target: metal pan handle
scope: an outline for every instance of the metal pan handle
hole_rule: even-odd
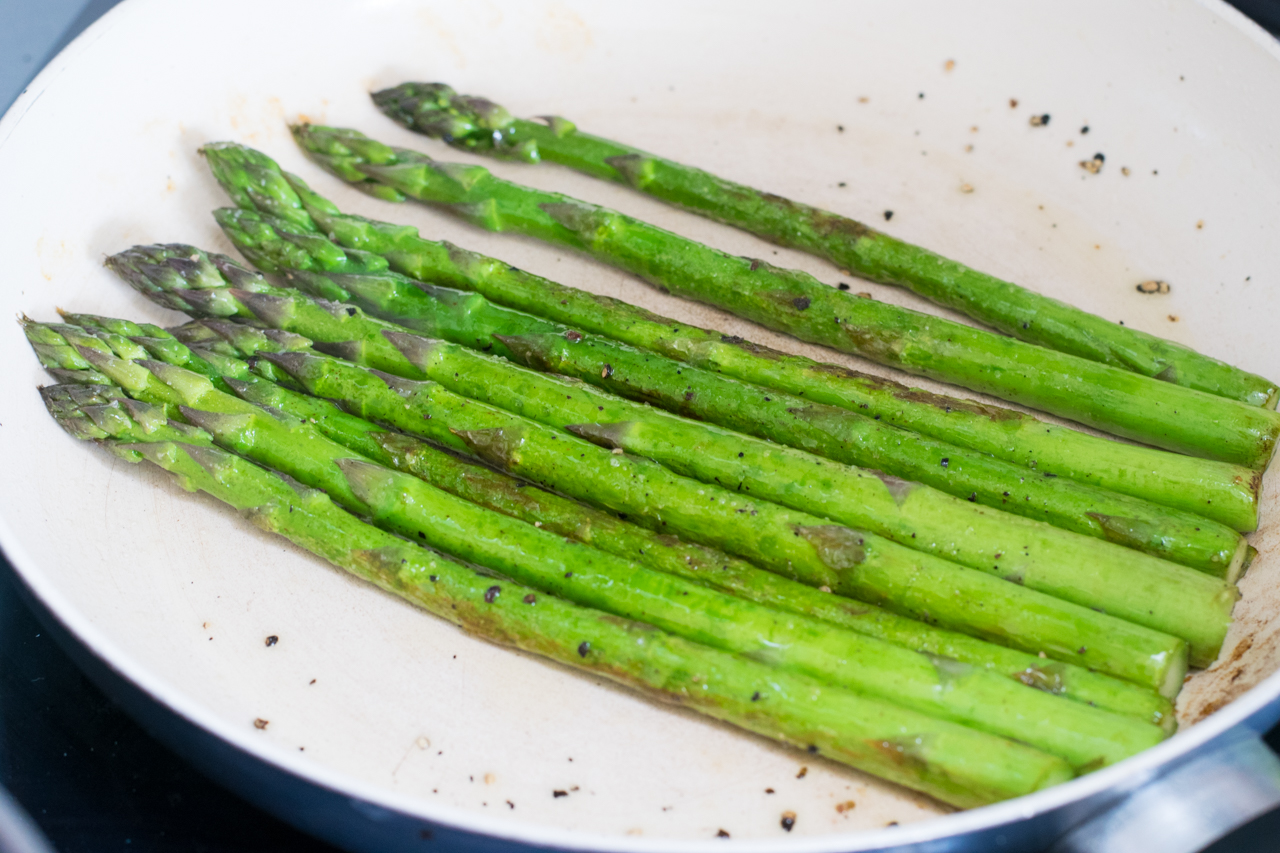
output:
[[[1140,850],[1158,850],[1164,853],[1193,853],[1280,804],[1280,759],[1257,736],[1246,732],[1239,736],[1223,738],[1185,762],[1139,787],[1116,805],[1074,827],[1053,846],[1050,853],[1129,853]]]

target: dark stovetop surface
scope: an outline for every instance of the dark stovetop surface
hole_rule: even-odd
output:
[[[0,554],[0,790],[7,788],[59,853],[115,851],[186,851],[204,853],[298,850],[328,853],[336,849],[301,833],[207,779],[183,759],[151,737],[87,679],[47,633],[21,598],[14,573]],[[119,0],[0,0],[0,113],[15,98],[39,68],[80,31]],[[1280,809],[1262,817],[1208,849],[1214,853],[1246,853],[1275,850],[1280,844]],[[1280,0],[1236,0],[1235,5],[1273,32],[1280,32]],[[1280,726],[1267,736],[1273,747],[1280,747]],[[8,852],[0,831],[0,853]]]

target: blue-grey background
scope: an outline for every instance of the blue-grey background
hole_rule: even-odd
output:
[[[51,849],[64,853],[187,851],[194,853],[252,853],[295,850],[336,853],[332,847],[296,831],[210,781],[144,731],[82,675],[73,662],[51,638],[24,600],[18,579],[0,553],[0,853],[38,853],[7,834],[5,787],[31,818]],[[0,0],[0,114],[12,103],[41,68],[76,35],[120,0]],[[1213,845],[1204,853],[1248,853],[1280,850],[1280,814],[1277,810]],[[1234,5],[1274,33],[1280,33],[1280,0],[1235,0]],[[1280,727],[1267,736],[1273,748],[1280,748]]]

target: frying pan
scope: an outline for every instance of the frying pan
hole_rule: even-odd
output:
[[[0,122],[0,256],[4,257],[3,309],[49,319],[60,308],[174,323],[101,270],[101,257],[134,243],[179,240],[229,252],[207,213],[225,202],[194,152],[201,143],[229,137],[261,148],[351,211],[400,222],[568,283],[805,355],[881,372],[655,292],[616,272],[527,241],[475,232],[423,208],[379,204],[329,180],[293,150],[284,122],[298,117],[360,127],[384,140],[455,160],[469,159],[392,126],[368,104],[369,89],[407,79],[439,79],[501,101],[519,114],[564,113],[582,127],[865,220],[889,219],[892,234],[1265,374],[1276,375],[1280,349],[1274,338],[1280,175],[1280,47],[1222,3],[1041,4],[916,2],[675,4],[384,2],[126,2],[95,23],[52,62]],[[1280,766],[1256,738],[1280,717],[1276,617],[1280,614],[1275,476],[1265,479],[1259,548],[1220,661],[1188,682],[1179,701],[1180,732],[1168,742],[1115,766],[1030,797],[957,814],[905,791],[461,634],[253,529],[209,500],[183,493],[157,473],[116,462],[63,436],[43,412],[33,386],[45,380],[17,330],[0,337],[0,542],[32,601],[76,651],[80,665],[157,734],[217,779],[298,826],[354,850],[420,849],[425,842],[484,850],[523,847],[633,851],[736,848],[783,852],[890,849],[1192,850],[1280,801]],[[556,168],[485,163],[501,175],[615,207],[723,248],[840,280],[838,271],[750,237]],[[911,294],[859,283],[879,299],[921,308]],[[1132,285],[1155,277],[1172,283],[1170,294],[1142,295]],[[1096,176],[1076,165],[1102,152],[1108,165]],[[792,832],[779,827],[780,812],[797,812]]]

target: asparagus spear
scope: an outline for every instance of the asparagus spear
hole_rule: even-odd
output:
[[[618,556],[763,604],[815,618],[916,651],[921,651],[998,672],[1023,684],[1081,702],[1147,720],[1171,732],[1175,722],[1170,702],[1152,692],[1069,664],[1054,662],[930,626],[865,603],[856,604],[761,570],[742,560],[714,550],[659,534],[445,452],[411,437],[389,431],[339,410],[333,403],[286,389],[253,373],[274,366],[262,359],[253,365],[222,353],[205,353],[240,398],[309,422],[327,437],[385,466],[412,473],[451,494]],[[242,354],[289,351],[266,331],[223,322],[188,323],[179,336],[205,343],[224,343]],[[160,360],[183,367],[190,360],[176,345],[151,349]],[[81,315],[73,316],[95,328],[130,329],[126,321]],[[133,338],[145,345],[156,337]]]
[[[322,356],[296,352],[263,356],[289,371],[312,393],[336,400],[348,410],[445,445],[475,452],[492,464],[556,491],[602,506],[663,533],[672,533],[746,558],[762,567],[812,586],[885,606],[899,613],[1024,650],[1085,665],[1152,688],[1169,697],[1176,692],[1183,667],[1179,660],[1185,646],[1180,640],[897,545],[880,537],[831,524],[825,520],[675,475],[653,462],[615,453],[496,408],[452,394],[436,383],[405,380]]]
[[[1187,640],[1192,659],[1206,664],[1217,656],[1239,594],[1234,586],[1196,571],[1041,523],[982,507],[924,486],[874,471],[863,470],[620,399],[577,382],[530,371],[453,344],[390,331],[386,335],[424,375],[452,391],[574,433],[594,442],[651,458],[681,474],[739,490],[776,503],[874,533],[916,549]]]
[[[681,324],[620,301],[564,286],[450,244],[421,239],[416,229],[344,214],[262,153],[230,142],[202,148],[216,177],[238,205],[287,219],[298,234],[308,229],[329,235],[343,247],[379,253],[393,269],[416,278],[478,292],[496,302],[554,320],[577,330],[604,334],[631,345],[760,385],[786,391],[817,403],[839,406],[1044,473],[1072,479],[1205,516],[1242,531],[1256,529],[1260,475],[1243,467],[1117,442],[1049,424],[1022,413],[933,394],[884,379],[774,351],[748,341]]]
[[[576,384],[566,388],[563,381],[484,359],[451,372],[432,363],[436,353],[465,357],[462,350],[402,334],[396,325],[366,317],[360,309],[311,299],[297,292],[260,285],[256,294],[230,288],[181,290],[181,275],[165,283],[173,291],[164,298],[191,300],[197,293],[218,307],[324,342],[324,349],[397,376],[420,378],[428,373],[459,395],[503,394],[505,390],[469,382],[461,370],[506,370],[498,382],[514,382],[523,390],[494,404],[511,411],[525,410],[525,394],[538,390],[538,400],[529,404],[537,419],[590,434],[589,422],[621,423],[647,415],[660,423],[649,437],[683,431],[674,441],[649,442],[644,453],[680,466],[707,483],[735,484],[805,513],[813,506],[824,516],[892,539],[1087,607],[1099,609],[1189,641],[1192,660],[1206,663],[1216,657],[1238,593],[1233,586],[1172,564],[1006,514],[994,513],[876,472],[862,472],[815,457],[650,410]],[[164,253],[153,247],[129,251],[130,262],[107,261],[129,278],[143,275],[145,253]],[[754,559],[755,550],[735,551],[742,544],[711,541],[712,545]]]
[[[1207,519],[1057,478],[1031,475],[1025,469],[943,442],[932,441],[851,411],[752,386],[654,354],[645,354],[523,313],[490,304],[482,296],[420,283],[391,271],[362,272],[380,266],[362,252],[346,252],[320,235],[291,231],[283,219],[233,208],[216,212],[217,219],[237,247],[260,268],[313,295],[339,298],[421,333],[500,354],[536,369],[573,376],[627,397],[844,462],[931,485],[947,493],[1149,553],[1233,582],[1244,566],[1250,547],[1239,533]],[[311,248],[299,251],[304,239]]]
[[[1102,430],[1170,450],[1261,468],[1269,464],[1280,429],[1280,414],[1025,343],[990,332],[841,292],[802,272],[774,267],[762,261],[732,256],[616,212],[558,194],[539,191],[497,178],[481,167],[436,163],[420,153],[387,147],[354,131],[313,126],[296,126],[295,139],[320,164],[344,179],[390,186],[405,195],[437,206],[486,230],[518,233],[574,248],[634,274],[665,291],[710,304],[795,337],[1055,414]]]
[[[366,317],[359,308],[311,299],[297,292],[284,289],[273,291],[266,284],[260,284],[258,292],[242,291],[234,288],[181,290],[183,277],[176,275],[166,279],[166,287],[173,291],[164,293],[164,300],[194,301],[215,307],[217,311],[248,317],[321,341],[325,349],[340,352],[345,357],[396,376],[419,377],[424,375],[421,368],[395,347],[384,333],[394,333],[398,326]],[[1206,601],[1207,588],[1191,594],[1189,601],[1168,601],[1171,612],[1138,615],[1182,622],[1176,614],[1176,610],[1193,611],[1195,625],[1179,624],[1179,633],[1198,633],[1197,660],[1215,655],[1229,613],[1233,586],[1218,584],[1221,595],[1212,595]],[[705,525],[693,523],[685,535],[696,540],[739,554],[759,563],[762,545],[748,547],[746,535],[759,536],[754,528],[743,532],[742,536],[708,541],[697,538],[716,535],[717,531],[703,529]],[[165,255],[163,247],[151,247],[145,250],[135,249],[125,253],[130,259],[126,264],[116,255],[107,262],[131,281],[145,275],[146,264],[141,259],[148,254]],[[1046,560],[1050,575],[1078,572],[1088,575],[1091,567],[1075,567],[1038,548],[1034,561],[1044,568]],[[897,512],[896,503],[883,481],[875,477],[875,483],[870,486],[876,508],[891,514]],[[768,558],[775,562],[763,567],[786,572],[793,572],[792,562],[798,558],[784,553],[774,553]],[[799,579],[816,586],[825,585],[828,571],[815,565],[808,575]],[[976,542],[978,569],[992,572],[990,558],[983,549],[989,547],[989,543]],[[1204,587],[1216,583],[1211,579],[1190,571],[1192,578],[1180,578],[1175,582]],[[937,618],[937,605],[903,611],[910,615],[930,614],[930,618]],[[560,485],[559,490],[590,500],[596,500],[591,494],[577,494],[572,486]],[[1022,545],[1002,551],[1011,555],[1008,562],[1021,561],[1017,554]],[[978,633],[984,637],[1000,637],[1001,631],[989,626],[981,630],[997,633]],[[935,544],[912,539],[908,530],[901,535],[914,544]],[[973,613],[958,613],[952,618],[966,620],[973,618]],[[1091,646],[1085,644],[1074,650],[1079,654],[1087,655]],[[842,514],[855,508],[835,506],[834,510]],[[970,629],[961,627],[965,621],[947,625],[973,633]],[[1029,574],[1033,583],[1041,581],[1038,571]],[[1132,609],[1132,602],[1115,602],[1122,608]],[[1041,651],[1040,647],[1020,645],[1026,651]],[[310,391],[315,392],[305,379],[295,376]],[[805,470],[805,482],[812,480],[814,474]],[[956,531],[950,531],[943,541],[949,543]],[[194,252],[189,246],[180,249],[185,255]],[[1131,556],[1138,561],[1149,559],[1135,553]],[[610,506],[615,510],[625,512],[636,511]],[[1092,586],[1097,587],[1100,579],[1095,575]],[[450,437],[429,436],[448,442]],[[1023,580],[1028,576],[1025,572],[1014,579]],[[802,554],[812,558],[808,549],[802,549]],[[871,601],[879,603],[883,598],[873,597]],[[586,393],[586,388],[575,388],[577,392]],[[822,460],[812,458],[815,463],[822,466]],[[1107,589],[1097,590],[1105,597]],[[1160,566],[1176,567],[1156,561]],[[622,401],[615,401],[612,405],[623,405]],[[1063,654],[1063,646],[1054,655]],[[732,457],[727,464],[737,464]],[[159,280],[158,275],[146,281]],[[873,594],[865,591],[861,597]],[[1095,668],[1106,669],[1100,663]],[[864,566],[860,574],[867,574]]]
[[[459,499],[414,477],[379,466],[326,437],[307,421],[268,411],[218,390],[207,377],[159,361],[133,361],[173,389],[184,401],[181,411],[185,418],[210,434],[217,445],[285,473],[307,486],[324,490],[335,502],[385,528],[548,593],[626,618],[645,622],[689,639],[981,730],[1021,740],[1062,757],[1081,770],[1113,763],[1161,740],[1164,732],[1148,723],[1064,701],[979,668],[937,659],[831,626],[813,618],[789,614],[632,563]],[[114,378],[124,360],[112,359],[102,369]]]
[[[652,627],[567,602],[469,568],[355,519],[317,490],[301,488],[225,451],[189,443],[105,441],[108,450],[131,462],[147,460],[174,474],[185,489],[204,491],[252,518],[258,526],[278,534],[353,574],[489,641],[530,652],[636,689],[657,700],[689,708],[797,748],[803,748],[964,808],[1032,792],[1071,778],[1067,763],[1034,749],[950,723],[682,639]],[[87,437],[74,425],[68,431],[77,437]]]
[[[407,83],[372,94],[381,111],[402,125],[466,151],[535,163],[545,159],[602,179],[621,183],[678,207],[748,231],[775,244],[809,252],[868,279],[905,288],[1022,340],[1252,405],[1275,408],[1279,390],[1273,382],[1197,352],[1188,347],[1118,324],[892,237],[855,220],[717,177],[710,173],[578,131],[572,121],[550,116],[543,123],[513,118],[504,108],[482,98],[458,95],[445,84]]]

